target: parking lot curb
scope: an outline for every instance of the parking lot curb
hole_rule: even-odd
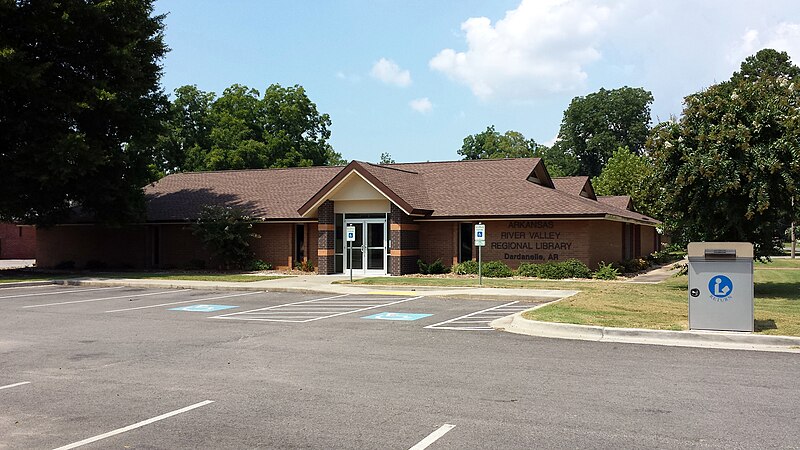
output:
[[[85,286],[108,287],[118,286],[139,288],[174,289],[202,289],[224,291],[261,291],[322,294],[339,293],[335,291],[329,291],[301,288],[270,287],[258,286],[236,285],[228,285],[216,284],[212,285],[200,284],[193,284],[189,282],[176,280],[176,283],[152,283],[136,281],[129,281],[121,280],[117,281],[105,280],[59,280],[50,283],[67,286]]]
[[[800,353],[800,338],[787,336],[754,335],[749,333],[705,331],[679,331],[605,327],[536,321],[526,319],[519,313],[512,316],[496,320],[490,323],[493,328],[513,333],[540,337],[604,342],[627,343],[689,347]]]
[[[56,284],[56,282],[51,280],[44,280],[42,281],[15,282],[13,283],[0,283],[0,289],[4,288],[25,287],[39,286]]]

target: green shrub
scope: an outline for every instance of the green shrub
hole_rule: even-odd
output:
[[[583,263],[576,259],[569,259],[562,262],[550,262],[537,264],[531,263],[525,263],[521,264],[517,272],[521,276],[533,276],[541,278],[550,279],[581,278],[591,278],[591,270]]]
[[[297,261],[295,264],[295,269],[305,272],[312,272],[315,270],[312,262],[308,259],[304,261]],[[258,269],[261,270],[272,270],[272,265],[268,263],[261,262],[269,268],[265,269]]]
[[[620,265],[624,273],[632,273],[641,271],[647,269],[650,265],[646,260],[639,258],[635,258],[620,262]]]
[[[512,270],[504,263],[500,261],[490,261],[482,264],[482,275],[487,277],[496,278],[500,278],[511,277],[513,274]]]
[[[539,277],[539,267],[543,264],[529,263],[521,263],[517,270],[517,275],[527,277]]]
[[[193,233],[201,239],[203,246],[213,254],[215,258],[219,260],[225,268],[229,269],[233,268],[238,269],[247,267],[254,257],[249,240],[261,237],[252,231],[255,220],[237,208],[207,205],[202,208],[199,219],[192,227]]]
[[[476,274],[478,273],[478,265],[477,261],[472,260],[468,260],[461,263],[455,264],[452,268],[452,272],[459,275]]]
[[[612,264],[608,264],[601,262],[598,267],[598,270],[594,272],[594,278],[604,280],[615,280],[619,276],[619,272]]]
[[[664,264],[679,260],[683,258],[686,254],[685,251],[672,251],[668,249],[664,249],[653,253],[647,256],[647,260],[653,264]]]
[[[570,274],[569,277],[572,278],[591,278],[592,274],[591,270],[582,262],[576,259],[569,259],[561,263],[557,264],[563,264],[566,270]]]
[[[273,265],[262,260],[258,259],[255,259],[250,262],[248,269],[252,271],[258,271],[271,270],[273,269]]]
[[[449,271],[448,267],[445,266],[440,259],[435,260],[433,263],[427,264],[420,259],[417,263],[421,274],[443,274]]]

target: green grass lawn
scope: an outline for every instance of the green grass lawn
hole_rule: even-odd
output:
[[[214,281],[227,282],[251,282],[269,280],[292,277],[288,275],[249,275],[240,273],[208,272],[81,272],[48,274],[34,271],[22,270],[8,270],[0,272],[0,283],[49,280],[57,280],[86,277],[120,279],[149,279],[172,280]]]
[[[549,306],[527,313],[526,317],[533,320],[614,327],[683,330],[688,328],[687,276],[671,278],[659,284],[636,284],[620,282],[588,281],[554,281],[499,279],[484,278],[484,287],[558,289],[580,290],[580,293]],[[763,334],[800,336],[800,260],[777,259],[768,264],[756,263],[754,275],[755,280],[755,323],[757,332]],[[374,285],[459,286],[477,286],[477,279],[456,278],[376,277],[358,280],[354,283]]]

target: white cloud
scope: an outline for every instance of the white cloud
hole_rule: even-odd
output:
[[[353,83],[357,83],[361,81],[361,76],[360,76],[356,74],[349,74],[342,71],[338,71],[336,74],[336,78]]]
[[[611,12],[610,7],[590,4],[583,0],[523,0],[516,9],[506,12],[505,17],[492,25],[491,20],[485,17],[469,18],[460,25],[465,35],[467,50],[460,52],[449,48],[442,50],[429,61],[429,66],[455,80],[469,86],[474,95],[482,99],[497,97],[520,98],[533,98],[547,93],[571,91],[581,88],[587,77],[585,66],[601,58],[598,43]]]
[[[765,32],[754,29],[747,29],[741,37],[739,42],[729,53],[728,57],[730,62],[738,66],[745,58],[754,54],[758,51],[764,48],[771,48],[780,51],[786,51],[792,59],[795,64],[800,63],[800,23],[782,22]]]
[[[403,87],[409,86],[412,82],[410,72],[402,69],[393,61],[385,58],[382,58],[374,64],[370,73],[373,77],[385,83]]]
[[[433,107],[433,105],[427,97],[416,99],[409,101],[409,106],[414,110],[420,113],[425,114],[431,111]]]

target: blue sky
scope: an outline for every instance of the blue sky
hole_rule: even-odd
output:
[[[156,13],[166,13],[166,40],[171,50],[165,59],[162,83],[167,93],[184,84],[196,84],[200,89],[218,93],[236,82],[262,91],[272,83],[303,86],[320,111],[331,115],[332,146],[348,160],[377,161],[383,151],[399,162],[460,159],[457,152],[464,138],[494,124],[498,131],[515,130],[541,143],[553,143],[565,109],[574,96],[586,95],[602,87],[609,89],[625,86],[645,87],[656,97],[652,109],[654,121],[681,114],[682,97],[729,77],[745,57],[766,46],[787,51],[795,62],[800,62],[800,1],[756,1],[556,0],[327,1],[205,0],[157,0]]]

